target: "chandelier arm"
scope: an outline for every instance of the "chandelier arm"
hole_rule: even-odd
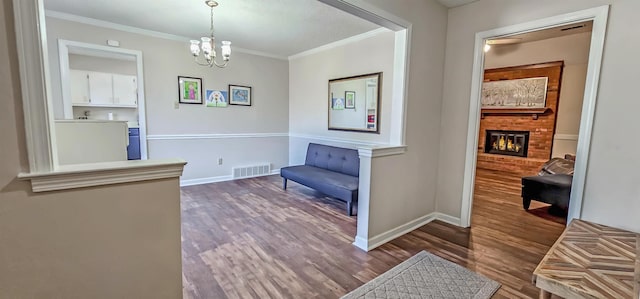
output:
[[[214,60],[212,61],[214,65],[215,64],[217,67],[222,68],[226,67],[229,61],[227,60],[228,61],[224,61],[224,63],[220,64]]]

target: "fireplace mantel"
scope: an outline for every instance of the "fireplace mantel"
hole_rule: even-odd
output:
[[[484,119],[486,115],[531,115],[533,120],[537,120],[539,115],[543,115],[552,109],[546,106],[545,108],[497,108],[493,109],[489,108],[485,108],[481,109],[481,119]]]

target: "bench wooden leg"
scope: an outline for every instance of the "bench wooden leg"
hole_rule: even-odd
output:
[[[353,208],[352,201],[348,201],[347,204],[347,210],[348,216],[353,216]]]
[[[287,179],[285,178],[283,178],[283,189],[286,190],[287,188]]]
[[[540,293],[539,298],[542,299],[550,299],[552,294],[549,292],[545,290],[541,289],[540,288]]]

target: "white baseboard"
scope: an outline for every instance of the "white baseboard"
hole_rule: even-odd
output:
[[[181,187],[197,185],[213,183],[234,180],[234,178],[230,175],[224,175],[226,176],[221,176],[202,178],[185,180],[181,180],[180,185]],[[275,175],[280,174],[280,169],[276,169],[271,171],[272,172],[268,175]]]
[[[448,215],[438,212],[435,213],[435,219],[442,221],[446,223],[460,227],[461,227],[461,225],[460,218]]]
[[[212,177],[193,179],[185,180],[181,180],[180,185],[181,187],[188,186],[198,185],[212,183],[227,181],[233,180],[233,177],[230,175],[225,175],[227,176],[222,176]]]
[[[414,220],[378,235],[373,237],[368,240],[360,236],[356,236],[353,245],[365,251],[369,251],[386,243],[394,239],[412,231],[434,220],[439,220],[456,226],[460,226],[460,218],[451,216],[438,212],[434,212]]]
[[[356,236],[353,245],[359,248],[364,251],[369,251],[368,246],[368,242],[366,239],[359,236]]]
[[[436,219],[436,213],[431,213],[426,215],[399,226],[395,228],[373,237],[368,240],[364,240],[363,238],[356,237],[356,241],[352,244],[366,251],[369,251],[377,247],[394,239],[418,228]]]

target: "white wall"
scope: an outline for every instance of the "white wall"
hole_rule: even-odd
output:
[[[485,69],[558,61],[564,61],[559,102],[553,146],[552,157],[562,157],[566,154],[575,154],[577,146],[577,136],[579,131],[590,44],[591,32],[587,32],[520,44],[506,45],[495,45],[485,55]]]
[[[114,59],[99,57],[74,54],[69,54],[69,69],[93,71],[135,76],[137,75],[137,68],[135,60],[128,60]]]
[[[17,174],[29,170],[27,158],[18,61],[15,43],[15,32],[11,1],[1,1],[0,14],[4,17],[0,25],[0,88],[3,92],[0,102],[0,231],[0,298],[182,298],[179,188],[177,178],[33,194],[29,182],[17,180]]]
[[[394,32],[387,31],[371,37],[309,55],[291,59],[289,63],[289,126],[290,130],[289,163],[293,165],[304,163],[304,153],[309,142],[313,142],[354,148],[359,145],[377,143],[382,144],[389,143],[392,87],[393,80]],[[372,73],[382,72],[380,124],[380,134],[369,133],[328,130],[328,80]],[[364,95],[364,90],[358,93]]]
[[[411,23],[412,31],[410,38],[410,61],[408,77],[406,128],[406,138],[407,152],[403,154],[376,158],[372,160],[371,188],[368,235],[370,240],[379,240],[394,233],[399,229],[413,226],[435,211],[435,201],[438,159],[438,142],[440,131],[440,120],[446,36],[447,9],[434,0],[419,1],[405,0],[401,1],[367,0],[366,4],[376,6]],[[370,59],[368,63],[375,63],[375,59]],[[383,103],[388,98],[383,96]],[[369,49],[362,53],[373,51]]]
[[[640,103],[637,99],[637,86],[640,81],[640,74],[637,70],[637,55],[640,51],[640,41],[637,37],[637,29],[640,25],[637,13],[640,9],[640,0],[603,0],[557,1],[552,0],[526,1],[482,0],[449,10],[447,33],[447,47],[442,114],[438,179],[437,205],[438,211],[456,217],[460,215],[465,157],[465,138],[467,131],[475,32],[484,31],[611,3],[595,116],[582,213],[584,219],[640,232],[640,217],[636,216],[640,208],[640,171],[640,157],[636,150],[640,145],[640,139],[630,136],[637,136],[637,129],[640,125],[637,114],[640,109]]]
[[[277,169],[288,164],[288,139],[280,137],[244,138],[242,147],[225,146],[238,140],[238,134],[247,134],[251,136],[275,133],[287,134],[288,130],[288,61],[234,52],[228,67],[224,69],[196,66],[188,49],[188,42],[146,36],[47,17],[47,25],[54,105],[56,109],[56,115],[61,115],[60,102],[58,53],[57,38],[104,45],[107,39],[119,40],[122,48],[142,51],[144,72],[149,158],[179,157],[188,160],[182,180],[213,180],[230,175],[232,166],[245,166],[257,161],[272,163],[272,168]],[[230,106],[226,108],[210,108],[203,105],[181,104],[177,110],[174,106],[178,99],[178,75],[203,78],[203,89],[228,90],[228,84],[252,86],[252,106]],[[192,139],[185,143],[184,135],[203,134],[202,139]],[[236,139],[226,140],[224,134],[234,134]],[[217,165],[218,158],[223,158],[223,165]],[[262,147],[264,141],[275,146]]]

